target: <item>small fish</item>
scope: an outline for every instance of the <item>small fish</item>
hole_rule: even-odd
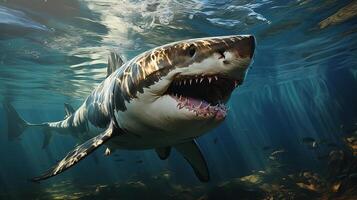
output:
[[[109,156],[111,154],[111,150],[108,148],[106,148],[104,155],[107,156]]]
[[[354,143],[355,140],[356,142],[357,138],[353,136],[350,137],[346,137],[346,139],[345,140],[349,143]]]
[[[216,144],[217,144],[218,140],[217,136],[215,139],[214,137],[213,143]]]
[[[314,138],[310,137],[305,137],[302,139],[302,143],[306,144],[308,147],[308,148],[313,149],[314,149],[318,148],[319,144],[318,143]]]
[[[142,163],[143,163],[143,160],[137,160],[136,163],[139,163],[137,164]]]
[[[318,148],[318,143],[316,141],[312,143],[311,146],[312,149]]]
[[[271,153],[271,156],[274,156],[285,152],[285,150],[283,149],[279,149],[281,150],[277,150]]]

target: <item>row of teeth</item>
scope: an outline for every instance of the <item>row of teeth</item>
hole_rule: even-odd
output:
[[[180,95],[178,106],[177,104],[177,106],[180,110],[181,109],[185,107],[189,109],[189,110],[193,110],[198,111],[198,110],[205,111],[209,112],[211,108],[212,109],[215,111],[221,110],[226,111],[226,107],[222,104],[217,104],[219,105],[212,106],[209,104],[206,106],[202,106],[203,102],[201,101],[199,105],[195,106],[194,104],[190,104],[190,102],[188,98],[186,98],[182,99]]]
[[[198,78],[198,77],[191,79],[186,79],[175,81],[175,84],[178,85],[186,85],[186,83],[190,85],[193,83],[191,82],[202,83],[205,78],[207,79],[209,83],[211,83],[213,79],[217,81],[218,80],[218,76],[214,76],[212,77],[204,77]],[[239,86],[238,85],[238,81],[235,81],[235,87]]]

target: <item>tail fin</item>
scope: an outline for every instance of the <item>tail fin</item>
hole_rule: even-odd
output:
[[[3,102],[3,106],[7,117],[8,131],[8,136],[9,140],[12,140],[17,139],[30,124],[21,118],[12,105],[8,102]]]
[[[47,127],[49,126],[45,123],[41,124],[31,124],[27,122],[19,116],[15,109],[9,102],[5,101],[4,103],[3,101],[3,105],[7,119],[8,129],[8,139],[10,140],[14,140],[18,138],[27,128],[31,126],[40,127],[44,128],[44,138],[42,148],[47,148],[52,136],[52,131]]]

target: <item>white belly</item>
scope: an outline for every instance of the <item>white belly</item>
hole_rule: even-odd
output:
[[[176,137],[181,134],[173,134],[161,133],[157,131],[151,132],[150,130],[146,130],[139,133],[141,134],[127,132],[120,135],[111,139],[107,144],[110,148],[115,149],[133,149],[131,150],[138,149],[152,149],[152,148],[169,146],[186,141],[180,137]],[[88,121],[88,136],[91,138],[96,136],[104,132],[107,128],[100,128],[95,126]]]

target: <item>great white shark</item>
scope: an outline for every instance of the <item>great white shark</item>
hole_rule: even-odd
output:
[[[20,117],[10,103],[4,103],[3,105],[8,116],[8,134],[10,138],[18,138],[24,130],[30,127],[39,127],[43,129],[45,134],[44,146],[48,144],[50,136],[53,132],[71,135],[85,142],[72,150],[60,161],[41,175],[32,179],[34,181],[40,181],[59,174],[73,166],[101,146],[106,146],[105,155],[117,149],[127,149],[131,150],[144,149],[155,149],[160,159],[167,159],[172,148],[176,149],[190,164],[199,180],[204,182],[209,180],[209,171],[205,160],[195,139],[222,123],[227,114],[226,104],[235,88],[242,84],[254,53],[255,45],[255,38],[250,35],[234,35],[228,36],[201,38],[184,40],[160,46],[142,53],[124,64],[121,59],[115,52],[110,54],[107,70],[107,78],[96,87],[76,111],[70,105],[65,104],[66,115],[64,120],[37,124],[31,124]]]

